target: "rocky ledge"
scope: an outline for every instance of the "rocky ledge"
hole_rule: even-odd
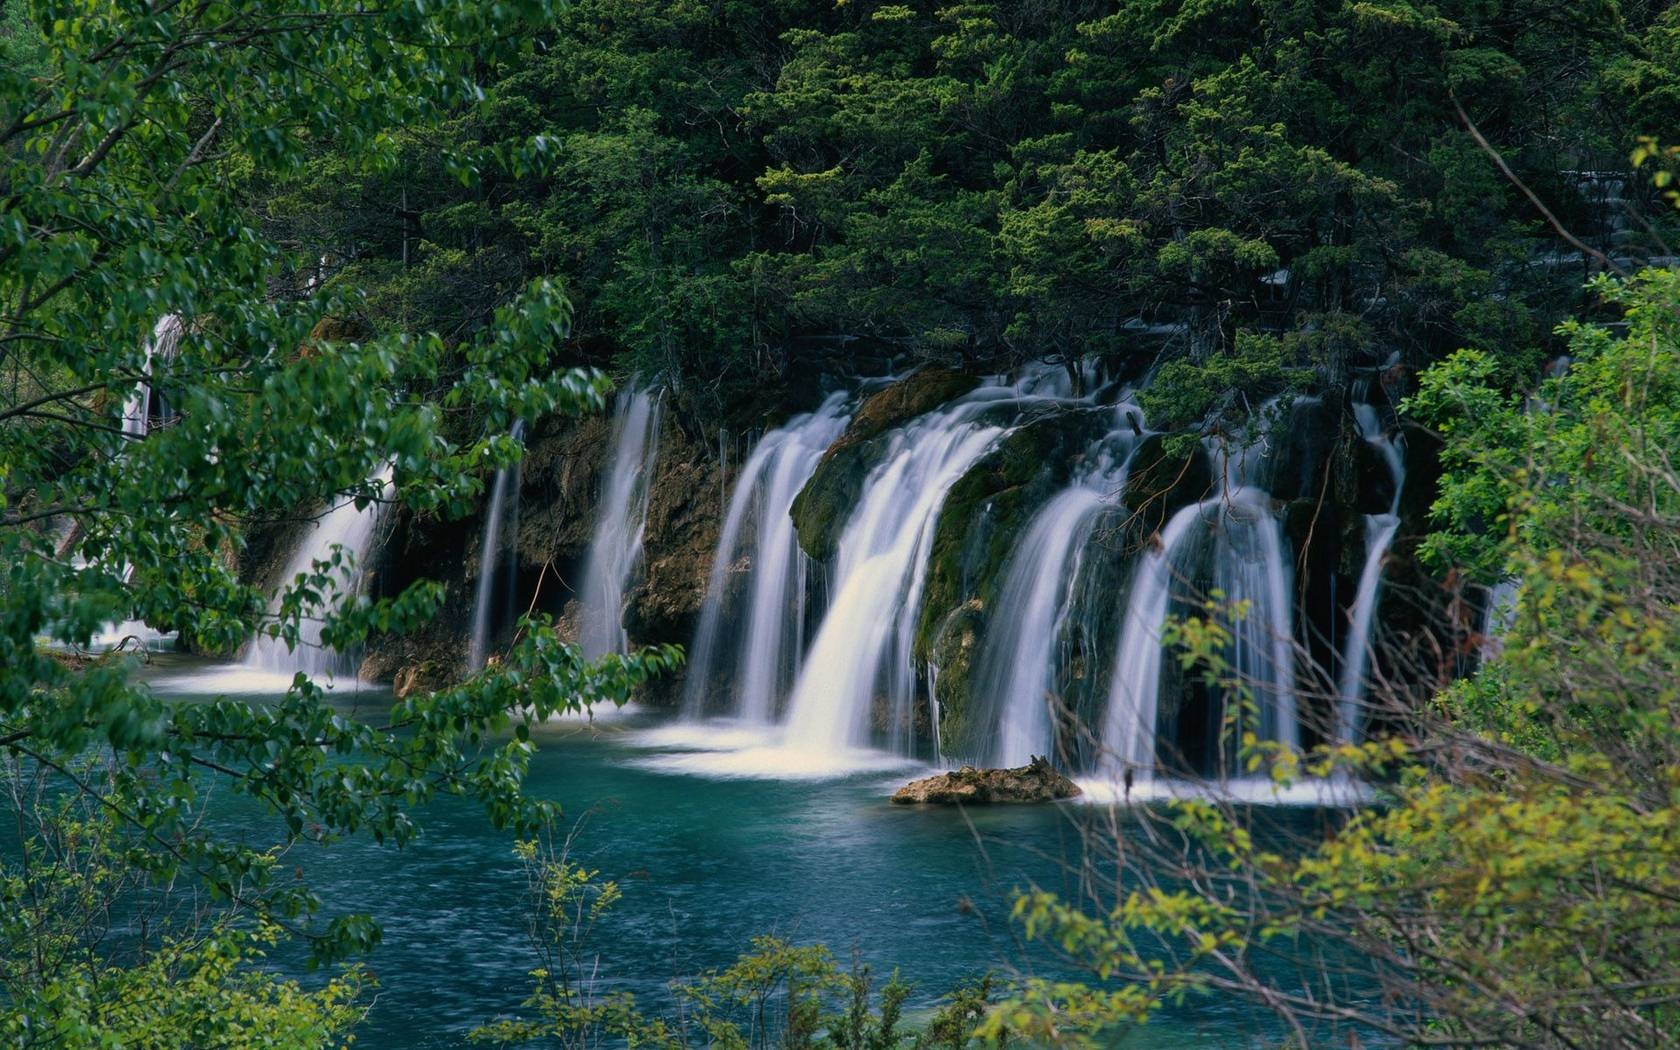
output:
[[[969,766],[909,783],[892,795],[892,802],[898,804],[971,804],[1045,802],[1071,798],[1082,793],[1078,786],[1052,768],[1044,758],[1035,756],[1028,765],[1009,769],[979,769]]]

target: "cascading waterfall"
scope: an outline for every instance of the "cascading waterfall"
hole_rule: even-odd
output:
[[[153,391],[150,380],[155,362],[172,360],[178,353],[185,327],[177,314],[164,314],[157,322],[151,335],[145,343],[143,371],[148,380],[139,382],[124,401],[122,432],[130,439],[141,439],[147,434],[152,410]]]
[[[1016,413],[1030,405],[1065,401],[1073,395],[1070,378],[1060,369],[1032,369],[1012,383],[988,383],[941,408],[919,417],[892,435],[882,460],[865,479],[858,505],[842,532],[830,587],[832,597],[789,700],[784,737],[786,747],[809,754],[868,745],[871,708],[878,696],[885,698],[891,748],[902,755],[915,752],[910,732],[919,679],[912,658],[912,642],[928,568],[928,556],[941,508],[949,490],[1009,429],[996,420],[1000,406]]]
[[[301,620],[297,648],[289,651],[284,640],[261,634],[254,638],[243,663],[248,669],[287,673],[302,671],[314,676],[354,677],[356,670],[355,654],[338,652],[322,644],[322,616],[360,588],[386,498],[390,495],[393,466],[387,463],[375,478],[381,497],[358,508],[352,498],[339,503],[314,523],[299,543],[280,577],[280,584],[269,609],[271,615],[279,615],[282,595],[298,576],[315,572],[315,562],[341,562],[328,574],[334,577],[334,592],[326,596],[321,609],[308,610]]]
[[[1213,536],[1213,585],[1222,607],[1242,610],[1224,619],[1230,642],[1226,655],[1231,674],[1250,692],[1259,710],[1261,737],[1289,746],[1298,746],[1299,736],[1294,666],[1292,581],[1287,546],[1268,494],[1256,484],[1267,466],[1261,446],[1247,443],[1233,450],[1221,443],[1210,443],[1208,451],[1215,464],[1220,494],[1174,513],[1135,569],[1112,673],[1102,739],[1111,771],[1147,783],[1157,766],[1157,729],[1163,661],[1162,635],[1192,538]]]
[[[790,511],[795,498],[807,482],[826,449],[840,436],[848,421],[845,394],[828,398],[815,412],[797,417],[762,437],[747,460],[735,484],[712,565],[685,686],[684,712],[690,719],[700,716],[709,703],[708,690],[721,677],[729,681],[732,714],[746,723],[770,723],[776,702],[789,689],[800,668],[808,557],[799,547]]]
[[[1393,493],[1389,512],[1365,516],[1366,557],[1349,617],[1349,626],[1340,663],[1335,739],[1344,743],[1354,742],[1359,732],[1360,707],[1370,655],[1372,629],[1378,604],[1383,564],[1399,527],[1399,503],[1405,476],[1403,456],[1394,438],[1385,432],[1376,406],[1361,403],[1353,406],[1355,419],[1364,440],[1382,454],[1391,474]]]
[[[509,557],[504,565],[501,555],[503,536],[518,534],[520,461],[499,469],[495,477],[487,510],[479,563],[479,572],[467,658],[467,672],[476,672],[485,666],[492,629],[498,585],[504,597],[511,597],[517,559]],[[515,421],[510,435],[516,443],[523,439],[523,421]]]
[[[973,681],[974,702],[989,701],[987,709],[998,712],[998,728],[987,763],[994,766],[1021,766],[1036,756],[1057,756],[1053,711],[1056,670],[1067,663],[1067,631],[1077,598],[1076,586],[1094,529],[1123,485],[1137,434],[1129,417],[1122,427],[1101,440],[1092,455],[1093,462],[1034,516],[1011,554]]]
[[[1057,644],[1071,608],[1073,590],[1086,544],[1106,504],[1102,490],[1081,484],[1056,496],[1037,515],[1011,559],[997,605],[998,617],[988,629],[986,649],[975,682],[976,691],[989,690],[1000,713],[996,742],[988,765],[1013,767],[1025,764],[1035,755],[1053,755],[1056,749],[1052,707]]]
[[[1261,737],[1293,748],[1299,745],[1298,714],[1296,708],[1292,633],[1293,611],[1291,574],[1282,529],[1264,494],[1254,489],[1241,489],[1228,495],[1221,505],[1216,552],[1215,590],[1229,601],[1246,604],[1246,611],[1225,623],[1232,640],[1228,658],[1238,680],[1250,689],[1259,708]]]
[[[625,598],[640,563],[650,488],[656,462],[658,433],[661,421],[661,402],[655,391],[633,387],[619,395],[614,413],[610,462],[600,497],[601,512],[592,538],[579,597],[581,608],[579,640],[585,655],[592,658],[627,651],[628,641],[622,620]]]
[[[121,431],[127,439],[137,441],[148,436],[153,408],[153,389],[150,381],[155,363],[168,363],[178,355],[185,328],[178,315],[171,313],[161,316],[143,346],[144,353],[143,374],[147,377],[132,389],[124,401]],[[163,634],[142,621],[130,619],[107,624],[90,639],[90,646],[97,650],[109,650],[134,642],[145,650],[160,650],[172,645],[176,637],[174,632]],[[129,583],[134,570],[131,564],[123,564],[120,574],[124,584]],[[88,568],[79,554],[73,559],[78,568]]]
[[[1161,635],[1170,603],[1175,563],[1184,541],[1208,511],[1208,502],[1182,508],[1169,520],[1135,569],[1113,670],[1102,736],[1104,751],[1119,771],[1137,779],[1149,779],[1155,766],[1157,709],[1163,651]]]
[[[886,457],[866,478],[859,506],[842,531],[830,606],[817,633],[789,703],[786,742],[792,748],[813,752],[866,745],[870,707],[878,692],[884,693],[895,725],[900,723],[913,702],[916,676],[911,661],[911,640],[926,576],[928,551],[946,493],[1006,430],[980,420],[991,400],[971,395],[915,421],[892,437]]]

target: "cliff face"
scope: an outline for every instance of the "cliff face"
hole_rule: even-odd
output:
[[[496,594],[492,648],[506,641],[513,620],[530,609],[557,617],[563,636],[575,638],[577,614],[574,589],[581,583],[595,527],[611,441],[611,420],[598,416],[546,419],[531,435],[521,470],[517,531],[509,537],[516,565],[510,591]],[[641,568],[628,591],[624,622],[632,645],[690,642],[703,598],[732,474],[668,415],[663,423],[649,492]],[[479,515],[448,523],[403,512],[396,515],[378,569],[379,593],[393,594],[420,576],[445,583],[447,599],[432,623],[413,635],[377,639],[369,646],[363,676],[396,682],[400,689],[440,685],[457,679],[465,669],[465,651],[479,578],[484,519]],[[665,676],[645,699],[658,702],[680,689],[681,676]]]
[[[971,700],[973,661],[994,614],[1001,571],[1032,516],[1066,483],[1110,421],[1105,411],[1064,405],[1027,419],[950,489],[934,540],[914,645],[918,666],[936,665],[943,738],[952,748],[988,736],[991,711]],[[1278,420],[1267,440],[1262,479],[1287,537],[1301,643],[1319,666],[1333,667],[1366,552],[1365,515],[1386,511],[1394,497],[1389,472],[1339,403],[1305,398]],[[610,418],[550,419],[533,429],[522,469],[510,588],[499,596],[492,650],[506,643],[513,619],[531,609],[552,615],[575,638],[578,587],[583,579],[612,450]],[[738,463],[750,449],[744,445],[726,456],[688,431],[679,410],[665,413],[649,489],[640,568],[628,585],[623,622],[632,645],[692,642]],[[1079,601],[1091,609],[1054,687],[1066,709],[1094,719],[1101,711],[1115,636],[1138,552],[1167,517],[1216,490],[1215,465],[1195,434],[1140,437],[1129,476],[1096,528]],[[394,512],[375,578],[379,592],[390,594],[421,576],[443,581],[448,599],[433,622],[416,635],[370,644],[363,673],[407,688],[442,684],[461,675],[479,575],[483,519],[442,522]],[[792,511],[802,541],[820,563],[855,507],[864,476],[877,464],[892,430],[968,391],[974,379],[927,368],[865,398],[848,429],[826,453]],[[1423,531],[1436,471],[1427,434],[1405,434],[1407,485],[1400,504],[1402,523],[1389,556],[1381,620],[1389,637],[1427,641],[1449,600],[1411,557]],[[1191,701],[1189,682],[1163,686],[1163,717]],[[683,679],[669,675],[643,698],[654,703],[675,700]],[[1205,566],[1188,573],[1199,586],[1212,583]],[[253,552],[274,560],[273,544],[255,544]],[[931,726],[906,727],[924,740]]]

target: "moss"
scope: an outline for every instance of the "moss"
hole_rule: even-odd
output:
[[[973,707],[970,702],[970,683],[985,617],[979,602],[970,600],[948,613],[934,632],[930,643],[928,660],[938,671],[932,689],[940,711],[940,740],[943,753],[948,756],[971,756],[983,753],[986,742],[975,723]]]
[[[969,701],[973,661],[1011,551],[1032,516],[1054,492],[1065,485],[1084,452],[1106,430],[1111,418],[1101,411],[1081,410],[1050,413],[1017,429],[971,468],[948,492],[935,530],[913,651],[918,663],[930,662],[939,669],[934,693],[941,706],[941,738],[946,755],[977,755],[983,752],[988,730],[974,724],[976,715]]]
[[[848,516],[860,496],[864,480],[881,453],[882,439],[866,442],[827,453],[792,504],[790,511],[800,546],[811,557],[821,563],[832,559]]]

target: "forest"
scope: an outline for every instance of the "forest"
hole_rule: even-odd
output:
[[[883,1050],[983,1047],[1644,1049],[1680,1045],[1680,177],[1680,6],[1653,0],[1019,0],[997,3],[762,0],[0,0],[0,1043],[31,1048],[601,1047]]]

